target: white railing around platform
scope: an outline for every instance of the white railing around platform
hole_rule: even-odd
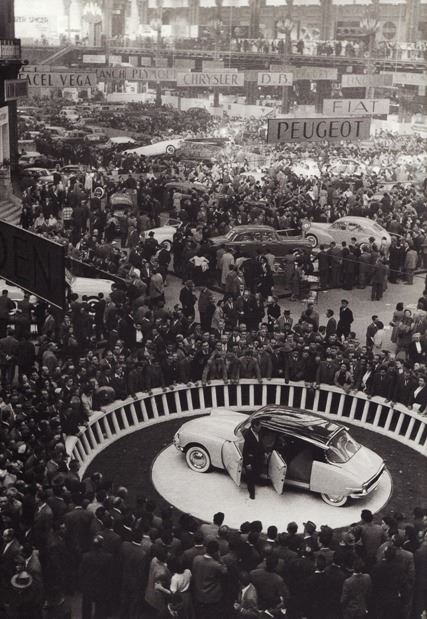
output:
[[[427,418],[397,403],[393,408],[380,397],[369,399],[361,392],[346,394],[341,389],[328,385],[321,385],[319,389],[309,391],[302,382],[286,383],[279,379],[265,380],[260,383],[253,380],[243,379],[237,385],[225,384],[221,381],[213,381],[205,385],[176,385],[166,391],[154,389],[152,394],[138,393],[137,397],[115,402],[100,412],[94,413],[79,435],[67,437],[67,453],[80,462],[82,474],[95,456],[118,439],[139,429],[175,418],[183,418],[208,413],[211,408],[222,406],[249,412],[267,404],[282,404],[319,413],[342,423],[363,427],[393,439],[427,456]]]

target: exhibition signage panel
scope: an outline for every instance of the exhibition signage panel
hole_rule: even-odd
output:
[[[28,84],[26,79],[16,79],[12,80],[4,80],[4,101],[10,101],[15,100],[19,98],[28,96]]]
[[[50,88],[95,88],[97,84],[97,78],[96,73],[80,72],[26,72],[23,75],[27,80],[29,88],[37,87]]]
[[[392,73],[393,84],[409,85],[420,86],[427,86],[427,73],[397,72]]]
[[[375,114],[382,115],[389,113],[390,101],[389,99],[325,99],[323,102],[323,114],[330,116],[339,116],[344,114],[355,115]]]
[[[274,72],[293,73],[293,82],[304,80],[319,81],[323,80],[338,81],[338,68],[326,67],[304,66],[299,67],[288,65],[283,66],[277,65],[270,65],[270,71]]]
[[[268,124],[267,143],[274,143],[326,141],[334,142],[360,140],[368,139],[370,135],[370,118],[326,118],[318,117],[316,118],[296,118],[268,119]]]
[[[176,70],[172,68],[139,67],[127,67],[123,68],[117,67],[105,67],[96,69],[96,74],[99,81],[105,82],[118,80],[137,81],[169,82],[176,80]]]
[[[275,72],[259,72],[258,75],[257,82],[258,86],[291,86],[293,83],[293,73]]]
[[[189,73],[177,72],[177,87],[200,87],[204,88],[209,87],[218,87],[223,86],[240,87],[244,85],[244,73],[221,71],[212,71],[208,72],[199,72]]]
[[[61,309],[65,308],[65,251],[64,246],[46,239],[33,233],[0,220],[0,276],[6,280]]]
[[[82,61],[83,63],[96,64],[106,64],[106,55],[104,54],[83,54]]]
[[[343,74],[341,79],[341,83],[342,87],[388,87],[393,85],[392,73],[385,73],[381,74]]]

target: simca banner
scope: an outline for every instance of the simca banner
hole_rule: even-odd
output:
[[[257,82],[258,86],[291,86],[293,83],[293,73],[277,72],[258,72]]]
[[[336,142],[368,139],[370,135],[370,118],[320,118],[306,118],[268,119],[268,124],[267,143],[274,143],[299,142],[327,141]]]
[[[372,114],[383,115],[389,113],[390,101],[389,99],[325,99],[323,102],[323,114],[330,116],[337,116],[349,114],[350,115],[374,115]]]
[[[216,87],[223,86],[240,87],[244,85],[244,73],[221,71],[213,71],[209,72],[199,72],[189,73],[177,72],[177,87],[200,87],[204,88],[209,87]]]
[[[402,85],[425,86],[427,85],[427,73],[396,72],[394,73],[388,73],[388,75],[392,75],[393,85],[398,84]],[[382,72],[381,75],[387,75],[387,72]]]
[[[343,74],[341,79],[341,83],[342,87],[389,87],[393,85],[392,78],[392,73],[386,73],[384,74]]]

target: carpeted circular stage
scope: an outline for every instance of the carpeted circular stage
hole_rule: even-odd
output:
[[[392,493],[392,481],[388,470],[384,473],[376,490],[363,499],[351,500],[345,507],[335,507],[327,505],[317,494],[285,486],[284,495],[278,495],[271,486],[256,487],[256,500],[250,500],[245,484],[239,489],[224,471],[216,470],[203,474],[191,471],[187,466],[183,455],[172,444],[158,454],[152,465],[152,482],[158,493],[169,503],[181,511],[190,513],[203,521],[211,521],[213,514],[219,510],[226,514],[226,524],[237,529],[243,521],[261,520],[265,526],[276,525],[279,530],[284,530],[288,522],[295,521],[300,526],[309,519],[334,527],[345,527],[360,520],[360,511],[365,507],[374,513],[381,510],[387,503]]]

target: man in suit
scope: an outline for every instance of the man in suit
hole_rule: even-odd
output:
[[[255,587],[251,582],[249,574],[244,571],[239,574],[239,584],[240,586],[236,602],[234,604],[234,609],[236,613],[236,617],[243,617],[246,619],[257,619],[259,615],[258,604],[258,595]]]
[[[359,558],[354,562],[353,573],[349,578],[344,581],[341,598],[341,603],[343,611],[343,619],[363,619],[367,614],[368,602],[372,584],[371,578],[369,574],[363,573],[364,566],[362,561]]]
[[[113,557],[103,549],[103,537],[99,535],[93,539],[93,549],[88,552],[84,553],[80,566],[79,573],[80,588],[82,592],[82,619],[91,619],[92,615],[92,606],[95,605],[95,617],[102,619],[107,618],[109,614],[109,607],[111,596],[111,588],[113,561]]]
[[[414,381],[411,376],[410,371],[405,367],[403,374],[399,375],[395,382],[391,400],[392,398],[393,403],[397,402],[407,406],[410,404],[411,400],[414,390]]]
[[[142,538],[142,532],[138,530],[133,532],[132,541],[126,541],[121,545],[119,560],[121,570],[120,603],[120,617],[124,618],[141,616],[142,613],[143,595],[146,585],[150,555],[143,548],[141,544]]]
[[[245,469],[247,485],[250,499],[255,499],[255,485],[262,471],[264,456],[264,451],[260,439],[261,422],[255,418],[251,423],[251,427],[247,429],[244,433],[243,458],[243,465]]]
[[[0,553],[0,589],[6,592],[9,588],[11,578],[15,573],[17,564],[23,561],[21,546],[19,542],[16,538],[14,529],[8,528],[3,531],[2,538],[2,545]]]
[[[346,340],[350,333],[351,325],[354,319],[352,311],[349,307],[349,302],[345,299],[341,299],[341,306],[339,312],[339,319],[337,327],[337,336],[340,342],[343,335]]]
[[[427,346],[425,342],[421,341],[421,333],[414,333],[412,337],[412,341],[408,347],[408,352],[409,360],[413,363],[421,363],[425,364],[427,361]]]
[[[379,396],[389,400],[391,395],[391,391],[393,386],[393,381],[391,376],[387,372],[387,368],[384,366],[380,366],[374,373],[372,379],[369,384],[367,390],[368,397]]]

